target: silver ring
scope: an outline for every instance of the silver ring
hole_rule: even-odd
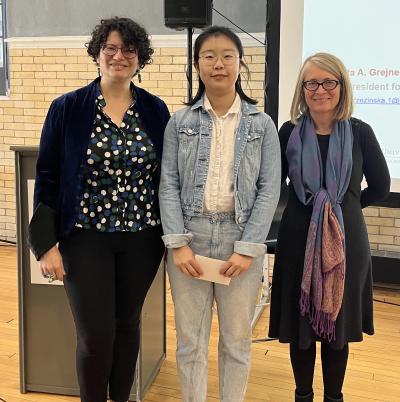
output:
[[[56,278],[54,274],[47,274],[46,277],[48,281],[48,283],[52,283]]]

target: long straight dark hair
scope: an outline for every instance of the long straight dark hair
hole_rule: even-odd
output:
[[[234,43],[239,53],[240,65],[245,69],[248,76],[250,75],[249,69],[242,59],[243,57],[243,47],[240,38],[230,29],[226,27],[220,26],[211,26],[200,34],[195,41],[194,48],[194,62],[195,66],[199,66],[199,56],[200,50],[204,42],[209,38],[213,36],[217,36],[224,35]],[[251,98],[246,95],[243,90],[241,86],[241,78],[239,73],[237,80],[235,84],[235,89],[241,99],[251,104],[256,104],[257,100]],[[203,95],[205,90],[205,86],[200,77],[198,77],[199,84],[197,93],[196,94],[192,101],[187,102],[186,105],[191,106],[195,104]]]

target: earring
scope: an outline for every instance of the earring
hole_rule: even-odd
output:
[[[138,82],[140,83],[142,82],[142,78],[140,73],[140,69],[137,69],[136,74],[138,78]]]
[[[101,71],[99,66],[97,66],[97,72],[99,78],[101,75]]]

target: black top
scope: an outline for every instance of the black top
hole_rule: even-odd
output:
[[[372,278],[371,259],[367,232],[362,212],[363,208],[385,198],[389,194],[390,178],[384,157],[371,127],[358,119],[351,119],[354,140],[352,153],[353,165],[350,183],[341,205],[343,214],[346,240],[346,268],[345,285],[342,306],[336,322],[336,339],[330,343],[335,348],[342,348],[347,342],[362,341],[362,333],[373,334]],[[305,206],[298,199],[292,185],[289,182],[289,197],[287,206],[283,214],[278,237],[273,276],[269,336],[277,338],[282,342],[297,342],[300,348],[308,348],[313,341],[319,340],[310,326],[307,318],[300,315],[299,301],[307,234],[313,206]],[[286,122],[279,131],[282,161],[282,181],[286,180],[288,173],[288,163],[285,155],[288,140],[294,126],[291,122]],[[329,144],[329,136],[318,136],[322,159],[326,159],[326,154]],[[363,175],[367,181],[368,187],[361,191]]]
[[[326,163],[326,160],[328,152],[329,147],[330,135],[325,135],[317,134],[318,143],[321,157],[323,172],[323,182],[325,186]]]
[[[79,212],[76,225],[85,229],[93,228],[102,232],[129,231],[135,232],[150,226],[160,225],[159,211],[155,204],[155,178],[159,164],[153,143],[145,131],[140,116],[135,107],[135,92],[132,84],[133,102],[126,112],[119,128],[104,111],[106,102],[99,90],[96,100],[96,113],[90,140],[87,151],[86,167],[83,172]]]

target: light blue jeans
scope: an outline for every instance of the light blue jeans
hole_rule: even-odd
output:
[[[233,278],[228,286],[190,278],[179,271],[173,263],[171,249],[168,255],[168,271],[174,305],[177,336],[177,349],[176,358],[182,390],[183,402],[205,402],[207,397],[208,346],[211,326],[213,300],[216,300],[220,332],[218,349],[220,398],[222,402],[242,402],[244,399],[250,366],[251,342],[251,325],[262,275],[263,256],[255,257],[248,271],[236,278]],[[243,227],[235,223],[233,215],[220,213],[207,216],[184,217],[185,228],[194,235],[190,246],[195,254],[226,260],[233,254],[234,242],[241,239]]]

